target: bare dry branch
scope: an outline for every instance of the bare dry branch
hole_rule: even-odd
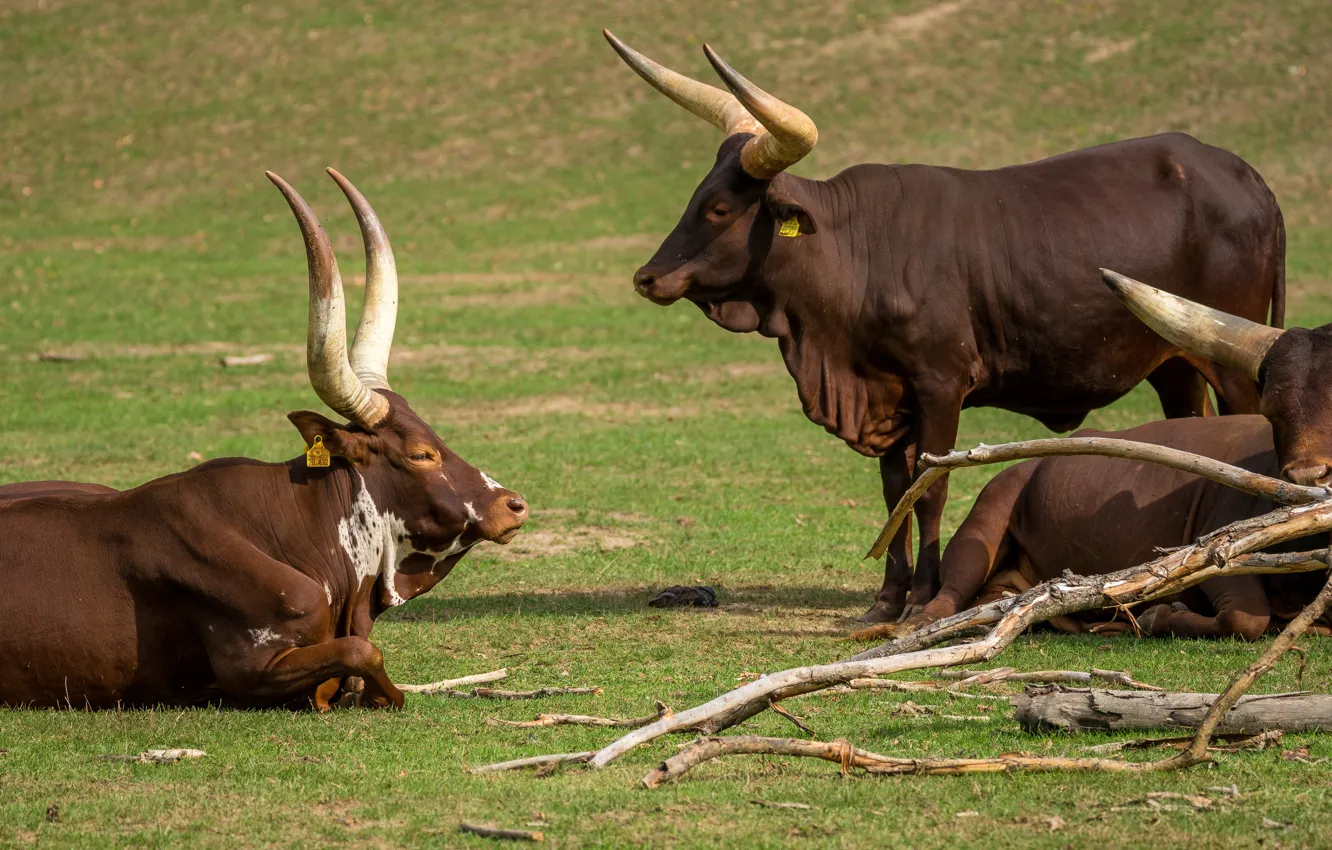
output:
[[[951,687],[960,687],[970,682],[972,678],[983,673],[1003,673],[985,681],[991,682],[1006,681],[1026,683],[1030,682],[1076,684],[1089,684],[1094,681],[1102,681],[1140,690],[1155,691],[1162,691],[1162,688],[1135,681],[1128,672],[1092,669],[1088,672],[1051,670],[1020,673],[1011,668],[1000,668],[995,671],[942,670],[937,674],[941,679],[963,679]],[[971,682],[978,685],[982,682]]]
[[[481,775],[490,773],[531,768],[539,768],[566,763],[583,763],[589,760],[595,753],[594,751],[546,755],[517,759],[475,767],[467,771],[474,775]]]
[[[405,693],[436,694],[454,689],[462,685],[479,684],[484,684],[504,679],[509,674],[505,668],[489,672],[466,676],[459,678],[418,685],[414,684],[397,684],[398,688]]]
[[[942,456],[923,454],[919,462],[926,468],[892,511],[887,522],[866,557],[879,559],[919,498],[938,480],[954,469],[1016,460],[1055,456],[1096,455],[1155,463],[1187,472],[1290,506],[1310,504],[1328,499],[1332,492],[1323,487],[1306,487],[1266,476],[1192,453],[1151,444],[1105,437],[1070,437],[1023,441],[992,446],[981,445],[971,450],[951,452]]]
[[[1029,687],[1026,693],[1011,698],[1017,720],[1026,732],[1056,729],[1064,732],[1198,727],[1212,704],[1217,698],[1217,694],[1119,691],[1076,688],[1052,685]],[[1332,695],[1282,693],[1246,696],[1238,700],[1217,728],[1216,732],[1253,734],[1265,730],[1280,729],[1288,732],[1311,731],[1332,731]]]
[[[644,726],[672,713],[670,708],[659,700],[655,702],[657,710],[653,715],[636,718],[618,719],[583,715],[561,714],[539,714],[533,721],[514,721],[497,718],[490,718],[486,721],[488,725],[515,728],[532,728],[568,725],[620,728],[636,728]]]
[[[725,756],[741,754],[766,754],[817,758],[841,765],[843,769],[858,768],[874,774],[895,775],[950,775],[1024,771],[1087,771],[1138,772],[1150,769],[1153,763],[1134,763],[1114,759],[1043,757],[1024,755],[1004,755],[991,758],[965,759],[929,759],[893,758],[853,747],[844,740],[826,742],[755,736],[704,737],[690,744],[646,775],[642,781],[647,788],[655,788],[679,777],[700,763]]]
[[[1247,749],[1263,749],[1280,741],[1285,732],[1279,729],[1262,732],[1255,735],[1246,733],[1227,733],[1215,735],[1209,749],[1213,751],[1231,751]],[[1148,738],[1102,744],[1081,748],[1086,752],[1102,755],[1127,750],[1135,750],[1159,747],[1171,747],[1177,749],[1183,749],[1192,743],[1194,735],[1163,738]]]

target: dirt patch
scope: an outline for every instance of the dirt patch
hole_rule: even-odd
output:
[[[1110,40],[1096,39],[1101,43],[1088,52],[1084,57],[1084,62],[1088,64],[1095,64],[1131,51],[1139,42],[1138,36],[1120,40]]]
[[[685,404],[667,406],[624,402],[602,402],[565,395],[553,395],[540,397],[531,397],[500,405],[472,405],[456,408],[434,408],[429,411],[430,416],[459,425],[481,422],[495,422],[513,418],[541,417],[554,415],[577,416],[597,419],[610,423],[625,423],[648,419],[664,419],[668,421],[699,416],[706,412],[732,408],[732,404],[722,399],[710,400],[705,405]]]
[[[877,27],[866,29],[852,35],[830,41],[818,51],[823,55],[860,51],[877,51],[900,48],[901,37],[913,38],[920,35],[945,20],[955,15],[969,4],[969,0],[957,0],[953,2],[939,3],[912,14],[893,16]]]
[[[523,532],[508,545],[489,549],[502,560],[526,560],[578,551],[599,551],[604,552],[633,548],[644,544],[651,539],[642,529],[593,525],[563,529],[540,529]]]

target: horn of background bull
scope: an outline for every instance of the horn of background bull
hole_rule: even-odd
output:
[[[309,273],[309,306],[307,338],[307,369],[312,386],[319,398],[333,410],[362,427],[371,428],[386,416],[389,408],[387,399],[365,386],[352,369],[347,356],[346,315],[342,283],[333,249],[319,221],[307,203],[286,181],[271,171],[265,174],[282,192],[298,222],[306,248]]]
[[[1122,302],[1146,324],[1167,340],[1187,351],[1225,366],[1238,369],[1257,381],[1263,360],[1282,330],[1228,314],[1157,289],[1107,269],[1100,269],[1103,280]]]
[[[762,125],[745,108],[735,96],[713,86],[697,81],[666,68],[632,49],[607,29],[603,29],[603,35],[622,60],[641,77],[656,89],[681,107],[717,127],[729,136],[739,133],[762,134]]]
[[[702,49],[719,76],[748,112],[767,129],[747,142],[741,153],[741,165],[747,173],[754,177],[764,179],[772,177],[799,161],[815,147],[818,137],[817,127],[811,119],[799,110],[772,96],[756,86],[729,66],[708,44]]]
[[[366,256],[366,284],[364,301],[357,329],[350,351],[349,361],[353,371],[368,388],[375,389],[391,389],[387,376],[389,360],[396,322],[398,302],[398,280],[395,260],[386,232],[372,207],[350,181],[333,168],[327,168],[328,172],[338,185],[352,206],[362,233]]]

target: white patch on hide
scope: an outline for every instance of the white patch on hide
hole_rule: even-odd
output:
[[[262,648],[278,644],[283,642],[281,636],[271,629],[267,628],[261,628],[257,629],[250,629],[249,633],[256,647]]]
[[[480,473],[488,489],[492,490],[503,489],[501,484],[494,480],[489,475],[482,471]]]
[[[479,524],[481,521],[481,517],[474,508],[473,504],[470,502],[465,502],[464,505],[469,521],[475,524]]]
[[[360,488],[352,503],[349,516],[339,521],[339,539],[353,566],[359,586],[368,578],[382,576],[389,595],[389,604],[395,606],[405,603],[396,588],[395,579],[397,571],[408,557],[417,554],[425,554],[438,561],[471,548],[461,545],[461,534],[442,552],[416,549],[412,543],[404,522],[391,512],[380,512],[368,491],[363,478],[358,474]],[[475,514],[468,504],[469,515]]]
[[[331,606],[333,602],[333,596],[332,592],[331,587],[328,582],[324,582],[324,588],[326,595],[327,600],[329,605]]]

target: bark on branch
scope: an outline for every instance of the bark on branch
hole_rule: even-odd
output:
[[[1025,731],[1093,731],[1174,728],[1197,729],[1217,694],[1161,693],[1066,688],[1055,686],[1028,689],[1026,693],[1011,698],[1016,718]],[[1314,731],[1332,731],[1332,695],[1288,693],[1242,697],[1217,726],[1218,733],[1254,733],[1272,730],[1291,732]]]

